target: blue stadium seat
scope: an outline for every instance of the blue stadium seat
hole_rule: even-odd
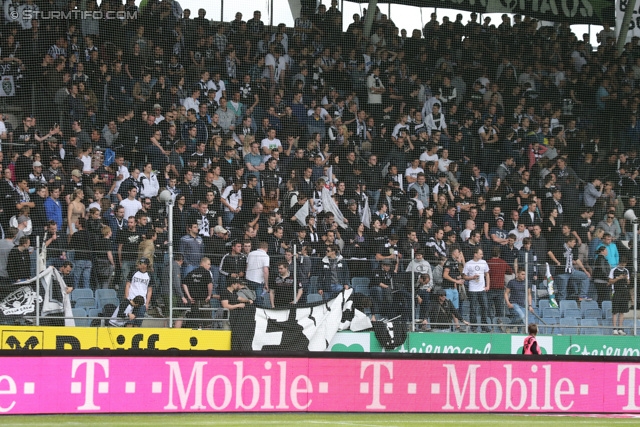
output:
[[[608,300],[609,301],[602,301],[602,306],[603,318],[608,319],[612,318],[612,301]]]
[[[544,308],[543,311],[543,317],[547,318],[550,317],[560,318],[561,314],[559,308],[554,308],[548,307],[550,308]]]
[[[583,314],[583,318],[587,319],[588,318],[598,319],[602,319],[603,313],[602,315],[602,311],[598,308],[594,308],[596,309],[587,309]]]
[[[97,289],[95,292],[95,298],[99,301],[103,299],[110,298],[117,298],[117,294],[115,290],[113,289]]]
[[[73,308],[72,311],[76,327],[86,327],[90,326],[91,321],[87,317],[87,313],[85,309],[83,308]]]
[[[81,288],[83,289],[74,289],[71,294],[71,298],[72,302],[76,301],[80,298],[94,298],[94,295],[92,290],[91,289],[87,289]]]
[[[554,329],[558,322],[558,318],[554,317],[543,317],[542,320],[547,325],[541,324],[543,325],[539,325],[540,334],[550,335],[554,333]]]
[[[597,301],[582,301],[580,305],[580,309],[582,313],[581,317],[586,318],[585,314],[587,310],[592,309],[599,309],[599,307]]]
[[[564,335],[573,335],[578,334],[578,319],[574,317],[564,317],[560,319],[560,327],[557,333]]]
[[[580,335],[602,335],[602,330],[599,326],[598,320],[594,318],[586,318],[581,320],[580,325],[581,325],[580,331]],[[588,328],[583,328],[582,326],[588,326]]]
[[[75,303],[75,308],[81,308],[85,309],[96,308],[96,302],[95,298],[91,297],[92,298],[78,298]]]
[[[579,309],[579,308],[576,301],[574,300],[561,300],[559,304],[560,311],[562,316],[560,317],[565,317],[564,312],[568,309]],[[583,316],[578,316],[581,317]]]
[[[582,313],[580,309],[566,309],[563,314],[563,317],[571,317],[579,319],[583,318],[582,317]]]
[[[543,309],[546,308],[550,308],[550,304],[548,299],[541,299],[539,300],[538,301],[538,309],[539,309],[541,313]]]
[[[100,309],[96,308],[92,308],[94,309],[88,309],[87,311],[88,317],[100,317]]]
[[[355,292],[361,293],[365,295],[369,296],[369,284],[370,282],[369,278],[365,277],[353,277],[351,280],[351,285]]]
[[[112,304],[116,306],[117,307],[119,307],[120,303],[119,299],[117,298],[107,298],[99,300],[99,305],[97,308],[101,310],[102,310],[105,305],[108,304]]]
[[[307,297],[307,303],[310,304],[322,302],[322,297],[321,295],[317,293],[312,293],[314,294],[308,294]]]

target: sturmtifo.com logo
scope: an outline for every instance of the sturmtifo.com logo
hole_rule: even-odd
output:
[[[79,20],[87,19],[100,20],[108,20],[112,19],[125,20],[136,20],[138,17],[138,12],[120,11],[85,11],[81,10],[61,11],[43,11],[26,9],[22,11],[14,10],[9,12],[10,17],[15,20],[29,21],[34,19],[39,20],[68,20],[72,19]]]

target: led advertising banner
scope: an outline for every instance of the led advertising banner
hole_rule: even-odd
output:
[[[0,413],[11,414],[214,412],[220,411],[237,412],[311,411],[316,412],[491,412],[568,413],[640,413],[639,381],[640,363],[615,362],[615,358],[587,358],[583,361],[572,360],[551,360],[529,356],[511,360],[489,360],[485,357],[436,359],[394,358],[383,359],[303,357],[295,358],[265,357],[170,357],[154,352],[158,356],[86,357],[61,356],[49,357],[3,357],[0,364]]]

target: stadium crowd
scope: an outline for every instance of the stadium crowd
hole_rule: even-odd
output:
[[[265,25],[258,10],[247,21],[240,11],[231,22],[211,22],[202,8],[195,14],[174,0],[132,2],[86,0],[86,11],[126,11],[137,19],[23,19],[29,11],[77,10],[77,2],[5,0],[0,58],[3,71],[16,85],[15,103],[26,111],[13,126],[4,114],[0,123],[1,210],[0,277],[5,295],[14,282],[34,277],[34,263],[29,251],[38,235],[46,251],[46,263],[58,267],[72,258],[74,288],[116,288],[124,301],[142,295],[145,307],[162,305],[170,295],[196,311],[213,300],[232,310],[250,305],[279,307],[306,301],[310,294],[328,300],[360,278],[366,278],[374,314],[411,320],[411,272],[415,272],[419,319],[470,320],[485,326],[493,316],[524,318],[526,269],[531,284],[542,284],[549,263],[559,299],[610,301],[614,282],[614,314],[627,312],[632,297],[615,268],[623,269],[631,227],[622,214],[630,208],[640,216],[638,181],[640,46],[636,38],[618,55],[614,31],[606,25],[595,48],[586,34],[578,38],[567,23],[547,27],[528,17],[504,15],[498,26],[472,13],[469,22],[433,14],[425,27],[409,34],[377,9],[370,37],[363,35],[364,17],[356,14],[345,33],[336,0],[328,6],[305,1],[293,28]],[[157,195],[167,189],[173,201],[174,289],[169,289],[167,208]],[[470,315],[457,312],[468,299]],[[242,286],[252,291],[237,297]],[[32,89],[37,100],[31,109]]]

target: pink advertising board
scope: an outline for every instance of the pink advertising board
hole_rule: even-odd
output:
[[[235,411],[252,412],[302,411],[363,412],[544,412],[621,413],[640,412],[640,363],[621,363],[597,361],[493,360],[312,358],[157,357],[43,357],[4,357],[0,359],[0,414],[85,413],[145,412],[150,413]]]

